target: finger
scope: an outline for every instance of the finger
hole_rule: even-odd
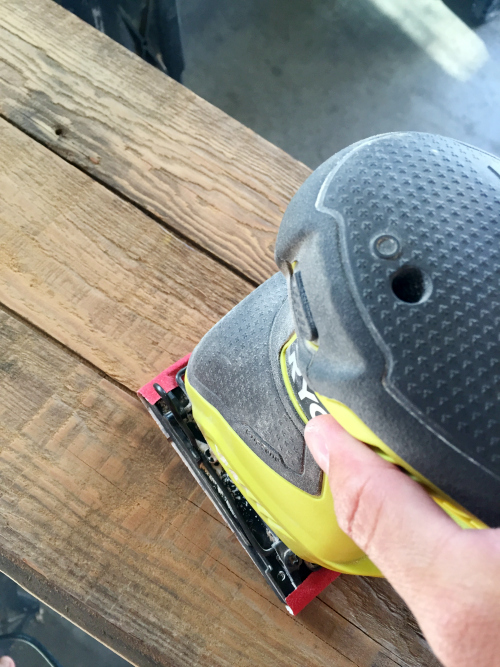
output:
[[[340,527],[355,541],[393,584],[403,596],[410,596],[417,590],[422,590],[424,576],[428,579],[433,567],[443,550],[460,529],[434,502],[420,485],[350,435],[329,414],[314,418],[307,424],[305,432],[306,442],[318,464],[328,475],[334,499],[335,511]]]
[[[4,656],[0,658],[0,667],[15,667],[15,664],[13,659],[7,656]]]

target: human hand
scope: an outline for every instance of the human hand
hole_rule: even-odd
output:
[[[306,425],[305,440],[317,463],[328,476],[334,499],[336,516],[340,527],[375,563],[410,607],[435,654],[446,667],[492,667],[500,665],[500,529],[463,530],[442,511],[419,484],[351,436],[329,414],[315,417]]]

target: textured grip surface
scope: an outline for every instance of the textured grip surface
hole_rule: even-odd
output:
[[[215,407],[251,450],[281,476],[303,490],[314,495],[320,492],[322,473],[306,447],[303,435],[304,424],[293,408],[284,385],[280,368],[280,350],[293,331],[293,323],[287,301],[286,283],[281,274],[277,273],[246,298],[209,331],[195,349],[189,361],[188,372],[190,384]]]
[[[390,366],[387,382],[400,397],[446,434],[448,438],[496,473],[500,473],[500,428],[498,395],[500,372],[499,337],[500,307],[500,163],[482,152],[443,137],[424,135],[408,138],[403,148],[397,135],[373,144],[367,156],[360,155],[346,163],[329,185],[322,205],[340,212],[345,221],[347,255],[355,287],[367,317],[387,350]],[[424,274],[427,285],[421,302],[409,303],[400,300],[391,289],[391,277],[395,271],[394,264],[414,267]],[[387,233],[399,239],[402,255],[399,261],[388,261],[373,254],[373,238]],[[489,168],[485,170],[485,157]]]
[[[316,351],[308,344],[301,317],[295,317],[298,339],[298,364],[309,385],[320,394],[340,401],[353,410],[387,445],[423,475],[489,525],[500,525],[500,341],[500,161],[489,154],[451,139],[421,133],[393,133],[365,140],[345,149],[318,168],[304,184],[287,208],[277,239],[276,258],[281,271],[290,276],[291,266],[300,273],[318,335]]]

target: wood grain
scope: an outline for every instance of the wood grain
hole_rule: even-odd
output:
[[[205,332],[253,289],[251,285],[207,256],[178,239],[132,205],[124,201],[75,167],[70,165],[5,121],[0,118],[0,301],[75,351],[116,380],[134,391],[156,374],[191,350]]]
[[[269,664],[281,667],[419,664],[398,658],[318,599],[305,616],[295,619],[289,616],[246,557],[228,529],[204,509],[208,501],[136,399],[57,344],[12,315],[0,310],[0,474],[2,493],[0,497],[0,564],[10,575],[137,665],[214,666],[251,666]]]
[[[291,197],[309,174],[309,169],[231,118],[62,9],[50,0],[2,0],[0,15],[0,114],[72,162],[151,212],[170,227],[203,247],[256,282],[260,282],[275,272],[273,253],[276,232],[283,213]]]
[[[128,616],[137,607],[134,597],[123,597],[126,586],[151,601],[149,613],[162,614],[166,604],[173,635],[188,635],[185,625],[180,632],[174,618],[185,618],[185,605],[193,605],[192,592],[175,589],[177,607],[170,598],[154,599],[145,584],[130,584],[140,576],[119,560],[113,572],[109,561],[125,544],[139,570],[151,571],[133,534],[144,529],[147,544],[169,529],[164,517],[178,511],[187,527],[175,558],[193,557],[185,567],[198,572],[209,555],[215,583],[205,591],[207,609],[225,590],[224,606],[232,599],[252,616],[278,614],[275,600],[234,539],[229,538],[209,502],[202,495],[147,416],[132,399],[79,362],[78,368],[107,390],[88,404],[81,431],[72,432],[72,411],[60,406],[70,387],[65,373],[78,362],[40,356],[41,369],[33,369],[25,354],[7,342],[1,347],[11,355],[2,364],[10,390],[2,396],[0,424],[10,424],[3,437],[15,458],[27,450],[26,437],[34,445],[71,451],[60,470],[21,460],[20,469],[35,466],[23,484],[42,499],[62,475],[69,490],[61,501],[95,523],[83,523],[81,542],[66,542],[66,536],[80,541],[78,525],[44,519],[44,511],[17,493],[0,512],[6,518],[20,504],[26,509],[19,521],[32,527],[36,549],[28,549],[21,527],[10,537],[0,558],[6,571],[69,616],[130,656],[127,632],[146,654],[158,640],[141,627],[120,624],[120,615]],[[131,390],[193,347],[204,332],[252,288],[248,283],[172,235],[147,216],[9,124],[0,121],[0,301]],[[277,616],[287,629],[282,641],[293,644],[296,632],[305,632],[307,652],[325,644],[360,665],[392,663],[408,665],[433,664],[424,642],[407,625],[408,613],[399,601],[388,607],[390,589],[385,583],[386,597],[358,593],[360,584],[348,579],[310,606],[293,625]],[[116,483],[115,476],[135,489],[139,510],[131,517],[104,502],[94,514],[90,498],[105,491],[91,491],[87,468],[71,461],[74,452],[101,475],[109,468],[110,483]],[[105,562],[108,592],[104,599],[116,612],[111,621],[85,587],[100,586],[101,573],[91,565]],[[107,545],[108,521],[114,526],[116,512],[133,527],[132,533],[121,533],[120,547]],[[195,630],[206,644],[205,665],[212,650],[213,625],[199,622]],[[200,528],[200,516],[211,522],[213,534],[201,551],[191,544],[191,532],[203,542],[207,527]],[[54,540],[74,555],[71,564],[52,553]],[[152,440],[161,453],[161,461],[144,452]],[[23,400],[24,388],[33,389],[36,405]],[[172,565],[155,560],[154,567],[167,572]],[[5,467],[5,485],[18,474]],[[69,579],[56,569],[60,561],[72,575]],[[35,346],[50,345],[34,331]],[[89,540],[95,550],[88,559],[83,553]],[[154,493],[145,478],[159,479]],[[164,507],[164,512],[148,515],[151,507]],[[129,465],[130,447],[138,459]],[[132,579],[123,584],[122,569]],[[93,618],[85,602],[91,598]],[[15,409],[22,401],[28,412]],[[144,491],[133,485],[140,478]],[[117,405],[107,396],[114,391]],[[186,664],[177,656],[172,664]],[[103,454],[100,437],[107,441]],[[135,432],[131,445],[128,430]]]
[[[420,630],[412,614],[387,580],[367,577],[350,577],[345,575],[339,578],[334,585],[327,587],[320,599],[368,635],[374,637],[388,653],[405,659],[410,664],[426,665],[424,667],[439,667],[440,663],[430,652],[429,647]]]
[[[283,665],[436,666],[410,615],[387,583],[343,577],[295,620],[288,616],[152,422],[129,392],[191,349],[205,332],[252,289],[252,284],[215,260],[216,256],[255,283],[273,273],[272,248],[279,219],[290,197],[309,170],[47,0],[2,0],[0,16],[0,112],[9,122],[0,119],[0,301],[13,312],[0,311],[0,567],[27,588],[138,665]],[[193,248],[165,225],[199,246]]]

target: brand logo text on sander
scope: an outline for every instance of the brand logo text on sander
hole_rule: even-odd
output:
[[[285,355],[288,374],[293,391],[296,399],[303,411],[307,419],[311,419],[316,416],[322,414],[328,414],[326,408],[322,405],[314,392],[310,390],[305,379],[302,375],[297,363],[296,351],[297,341],[295,340],[288,348]]]

